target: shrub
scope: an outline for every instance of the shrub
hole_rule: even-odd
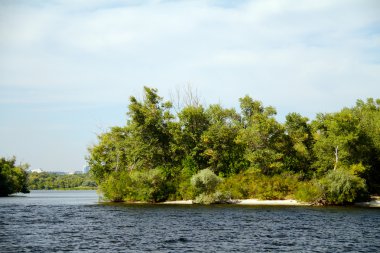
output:
[[[205,169],[200,171],[191,178],[191,185],[193,185],[197,194],[198,195],[202,193],[208,194],[213,193],[216,189],[216,188],[221,181],[221,178],[220,178],[213,172],[209,169]]]
[[[219,191],[216,191],[217,187],[223,180],[216,175],[209,169],[205,169],[200,171],[191,178],[191,184],[194,190],[193,191],[195,195],[194,203],[202,204],[223,203],[230,199],[230,194],[225,194]]]
[[[282,173],[284,174],[270,176],[264,175],[259,171],[251,169],[237,175],[232,176],[226,179],[218,186],[218,190],[230,193],[232,199],[256,198],[261,199],[284,199],[293,196],[297,188],[299,179],[299,175],[291,173]]]
[[[165,201],[168,197],[168,191],[166,185],[166,179],[161,170],[159,169],[152,169],[150,170],[138,171],[138,170],[130,172],[126,171],[120,172],[115,172],[109,175],[107,179],[101,184],[99,189],[103,194],[104,198],[114,202],[118,202],[126,200],[134,201],[155,202]]]
[[[196,197],[193,203],[200,204],[207,204],[205,205],[212,204],[217,204],[228,203],[229,199],[230,201],[230,196],[219,191],[216,191],[218,192],[208,194],[204,193],[202,193]]]
[[[149,202],[158,202],[167,200],[169,194],[168,189],[166,183],[166,178],[164,174],[160,169],[157,168],[155,169],[140,171],[132,171],[130,176],[132,180],[132,184],[133,188],[132,193],[129,198],[131,200],[135,200]]]
[[[313,204],[332,205],[348,204],[360,200],[368,198],[368,193],[366,187],[365,180],[351,173],[352,171],[348,171],[341,169],[329,171],[326,175],[319,180],[314,180],[300,184],[295,196],[297,200],[308,202]],[[353,167],[354,171],[357,167]]]
[[[278,199],[284,199],[288,197],[294,193],[296,189],[298,182],[298,176],[294,174],[290,173],[284,173],[280,175],[269,176],[261,175],[257,175],[254,182],[251,187],[250,196],[255,198],[264,199],[271,199],[269,200]]]
[[[175,193],[171,195],[170,199],[173,200],[178,200],[176,199],[183,200],[191,200],[195,198],[195,189],[193,185],[191,183],[191,178],[193,174],[191,170],[190,169],[185,167],[177,174],[175,181]]]
[[[297,190],[296,189],[295,196],[296,200],[303,202],[306,202],[314,204],[322,204],[325,202],[324,193],[322,186],[316,180],[312,180],[312,181],[300,183]]]
[[[367,196],[367,191],[366,187],[365,180],[344,170],[338,169],[340,170],[333,170],[327,173],[320,181],[321,186],[322,186],[327,204],[341,204],[352,203]]]
[[[116,202],[120,202],[124,200],[131,192],[131,185],[132,181],[130,177],[128,172],[114,172],[103,182],[100,185],[99,190],[103,195],[104,198],[111,201]]]
[[[249,180],[249,178],[242,173],[235,175],[233,175],[225,179],[218,185],[217,189],[221,192],[228,193],[232,199],[243,199],[248,197],[249,185],[248,186]]]

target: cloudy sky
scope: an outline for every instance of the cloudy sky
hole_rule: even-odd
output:
[[[0,156],[8,157],[15,155],[19,162],[29,163],[32,169],[57,170],[80,170],[84,165],[88,146],[96,142],[96,134],[106,131],[110,126],[125,124],[129,95],[141,95],[143,85],[157,88],[162,96],[169,99],[173,91],[190,83],[206,104],[219,103],[226,107],[238,107],[238,98],[247,94],[277,108],[278,118],[282,122],[287,112],[298,112],[312,119],[319,112],[334,112],[345,106],[353,106],[357,98],[380,97],[380,2],[376,0],[307,0],[303,1],[277,0],[232,1],[224,0],[140,0],[54,0],[48,1],[0,0]]]

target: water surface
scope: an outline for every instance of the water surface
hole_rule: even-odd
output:
[[[363,208],[269,207],[239,206],[226,205],[206,206],[185,205],[181,206],[163,205],[98,204],[99,199],[95,191],[32,191],[31,194],[0,199],[0,252],[174,252],[380,252],[380,209]]]

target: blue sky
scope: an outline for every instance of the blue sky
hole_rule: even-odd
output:
[[[309,0],[301,1],[279,0],[236,1],[196,0],[183,1],[167,0],[136,1],[74,0],[30,1],[2,0],[0,7],[0,156],[16,156],[19,162],[29,163],[32,169],[57,170],[80,170],[84,165],[88,146],[96,143],[96,134],[106,131],[110,126],[125,124],[129,95],[141,95],[143,85],[157,88],[162,96],[168,99],[175,90],[190,83],[198,92],[205,104],[220,103],[226,107],[238,107],[238,99],[247,94],[277,108],[278,119],[282,121],[287,113],[296,111],[312,119],[319,112],[332,112],[354,104],[357,98],[380,97],[380,2],[376,0]]]

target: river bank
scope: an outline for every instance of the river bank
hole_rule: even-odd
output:
[[[355,206],[368,207],[375,207],[380,208],[380,196],[372,196],[370,201],[366,202],[359,202],[354,204]]]
[[[240,200],[232,200],[226,203],[229,203],[227,204],[242,205],[261,205],[280,206],[306,206],[310,205],[309,203],[305,203],[299,202],[295,200],[269,200],[249,199],[244,199]],[[180,200],[178,201],[167,201],[160,203],[169,205],[171,204],[178,205],[184,204],[182,205],[189,205],[193,204],[193,200]]]
[[[283,200],[269,200],[249,199],[244,199],[240,200],[232,200],[226,203],[236,205],[269,206],[310,206],[313,204],[309,203],[299,202],[299,201],[291,199]],[[354,203],[353,205],[355,206],[366,207],[373,207],[380,208],[380,198],[376,197],[377,198],[372,198],[371,201]],[[158,204],[171,205],[189,205],[193,204],[193,200],[180,200],[176,201],[166,201]]]

